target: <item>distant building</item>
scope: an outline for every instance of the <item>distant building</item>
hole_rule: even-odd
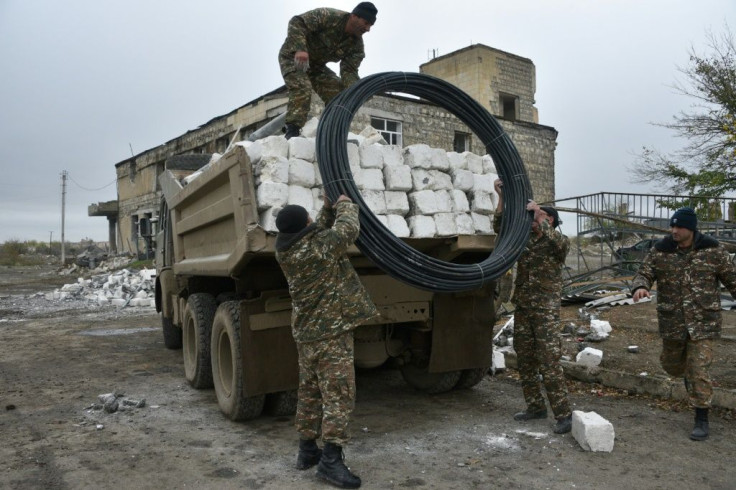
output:
[[[534,98],[536,89],[535,68],[531,60],[480,44],[476,44],[434,59],[420,66],[420,71],[453,83],[478,101],[497,118],[516,146],[526,166],[536,199],[540,201],[554,200],[554,169],[557,132],[553,127],[540,125]],[[166,158],[175,155],[193,153],[223,153],[240,128],[237,139],[241,140],[286,110],[287,98],[286,88],[282,86],[226,114],[213,119],[198,128],[116,164],[118,201],[116,218],[104,213],[112,223],[117,222],[117,250],[144,255],[151,245],[148,223],[158,215],[160,196],[158,177],[163,171]],[[471,151],[481,155],[485,153],[481,143],[467,127],[445,109],[414,98],[395,95],[377,95],[367,101],[353,119],[351,130],[358,133],[369,124],[379,130],[390,143],[405,146],[422,143],[449,151]],[[311,115],[318,116],[325,107],[316,95],[312,99]]]

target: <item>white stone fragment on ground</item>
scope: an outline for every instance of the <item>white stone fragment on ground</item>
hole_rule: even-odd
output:
[[[456,226],[458,235],[475,235],[475,230],[473,221],[471,217],[468,213],[460,213],[456,215]]]
[[[311,189],[295,185],[288,185],[288,199],[287,203],[291,205],[298,205],[304,207],[308,212],[311,211],[313,204],[313,197]]]
[[[483,162],[481,157],[471,152],[462,152],[462,154],[466,161],[466,168],[474,174],[483,174]]]
[[[397,166],[404,165],[402,153],[402,148],[397,145],[381,145],[380,147],[383,154],[384,166],[394,167]]]
[[[386,207],[386,213],[389,215],[395,215],[406,216],[410,211],[409,201],[406,193],[398,191],[385,191],[384,195]]]
[[[405,164],[412,168],[418,168],[429,169],[431,165],[431,148],[425,144],[417,144],[408,146],[404,149],[403,158]]]
[[[299,137],[293,137],[288,140],[288,159],[296,159],[308,161],[313,163],[315,160],[315,141],[313,138]]]
[[[596,333],[600,335],[608,336],[612,332],[612,328],[609,321],[595,319],[591,319],[590,324],[591,330]]]
[[[126,299],[122,298],[114,298],[110,300],[110,304],[117,307],[121,307],[126,305],[127,301]]]
[[[438,213],[433,215],[438,236],[444,237],[457,235],[456,215],[452,213]]]
[[[614,446],[615,432],[612,424],[607,420],[595,412],[586,412],[575,410],[572,414],[572,435],[584,450],[596,452],[611,452]]]
[[[600,365],[603,356],[603,352],[601,350],[590,347],[586,347],[586,348],[579,352],[576,357],[576,363],[589,367],[594,367]]]
[[[434,191],[428,190],[421,190],[423,191],[413,192],[408,195],[412,215],[431,215],[438,212],[437,203],[437,199]],[[432,221],[432,225],[434,228],[434,221]],[[412,230],[412,236],[414,236],[413,229]]]
[[[289,197],[289,186],[283,183],[267,182],[263,182],[256,188],[256,198],[259,211],[264,211],[267,209],[275,207],[282,207],[287,204]]]
[[[476,232],[480,234],[490,234],[493,232],[491,218],[487,215],[471,212],[471,217]]]
[[[288,181],[290,185],[295,185],[312,188],[315,184],[314,164],[308,161],[299,159],[291,159],[289,162],[289,176]]]
[[[270,182],[287,184],[289,181],[289,161],[284,157],[263,157],[260,162],[256,167],[255,171],[256,175],[256,184],[259,185],[264,182]]]
[[[435,236],[436,230],[435,222],[432,216],[417,215],[408,217],[408,225],[411,231],[411,236],[415,238],[430,238]]]
[[[493,347],[492,354],[492,371],[495,375],[496,372],[503,371],[506,369],[505,356],[503,352]]]
[[[381,191],[385,189],[383,174],[382,170],[377,168],[367,168],[365,169],[361,169],[362,183],[362,189],[373,190],[379,190]]]
[[[466,193],[460,190],[454,189],[450,191],[452,211],[456,213],[468,213],[470,210],[469,202]]]
[[[402,216],[394,214],[388,214],[387,217],[388,222],[387,227],[394,235],[400,238],[410,237],[411,231],[408,226],[406,220]]]
[[[262,145],[262,158],[277,157],[288,158],[289,147],[288,142],[283,135],[272,135],[260,140]]]
[[[384,192],[379,190],[363,190],[361,194],[365,203],[372,212],[377,215],[385,215],[387,211],[385,199]]]
[[[376,144],[365,145],[365,144],[359,147],[359,151],[361,167],[365,169],[382,169],[384,165],[382,145]]]
[[[405,165],[387,166],[389,165],[383,167],[383,172],[386,190],[397,191],[410,191],[413,187],[411,168]]]

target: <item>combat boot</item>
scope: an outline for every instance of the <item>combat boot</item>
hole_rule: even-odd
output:
[[[293,137],[299,136],[300,134],[301,128],[298,126],[294,124],[288,123],[290,124],[286,124],[284,129],[285,133],[285,137],[287,140]]]
[[[361,479],[352,473],[344,464],[344,458],[341,446],[329,442],[325,444],[319,464],[317,469],[316,476],[340,488],[359,488],[361,485]]]
[[[537,419],[546,419],[548,414],[546,409],[532,411],[528,409],[524,411],[516,413],[513,418],[517,421],[525,421]]]
[[[557,434],[564,434],[570,432],[572,427],[572,414],[565,417],[561,417],[558,419],[553,432]]]
[[[296,468],[299,470],[305,470],[310,468],[319,463],[322,454],[322,450],[317,445],[314,439],[308,440],[300,439],[299,444],[299,451],[297,459]]]
[[[701,441],[707,439],[709,434],[708,409],[706,408],[695,408],[695,423],[694,428],[690,436],[690,439],[696,441]]]

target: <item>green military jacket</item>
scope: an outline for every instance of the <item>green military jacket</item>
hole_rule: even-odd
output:
[[[314,224],[295,234],[279,233],[276,244],[276,258],[288,282],[292,305],[292,333],[296,342],[312,342],[336,336],[369,321],[378,319],[379,313],[363,286],[346,253],[359,235],[358,205],[348,202],[340,202],[334,208],[323,208]]]
[[[656,242],[639,269],[632,283],[632,293],[641,288],[650,289],[653,283],[657,281],[657,309],[660,336],[664,339],[685,339],[689,336],[694,340],[713,338],[720,336],[722,322],[719,281],[723,283],[730,292],[736,298],[736,271],[727,251],[712,237],[696,232],[692,249],[682,250],[670,236]]]
[[[318,8],[293,17],[289,22],[287,36],[279,52],[279,59],[282,75],[295,71],[294,56],[297,51],[306,51],[309,55],[310,68],[318,69],[325,66],[329,62],[340,62],[340,76],[345,88],[359,80],[358,69],[365,56],[362,37],[355,37],[344,32],[350,13],[330,8]]]
[[[546,220],[540,224],[541,236],[532,233],[517,263],[517,273],[515,282],[514,303],[517,308],[559,308],[562,285],[562,271],[569,248],[569,239],[551,226]],[[494,229],[498,234],[502,218],[501,212],[494,216]]]

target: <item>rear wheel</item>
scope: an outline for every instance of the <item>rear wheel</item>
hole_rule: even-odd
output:
[[[407,364],[401,367],[401,371],[402,375],[408,384],[421,391],[431,394],[435,394],[445,392],[451,390],[458,384],[462,371],[453,371],[438,373],[429,373],[426,367],[422,367],[412,364]]]
[[[298,399],[297,398],[297,390],[289,390],[266,395],[264,410],[266,414],[274,416],[283,416],[295,414]]]
[[[164,342],[166,348],[174,350],[182,348],[182,329],[174,325],[172,319],[167,317],[162,314],[161,318]]]
[[[488,372],[488,368],[477,368],[473,369],[466,369],[461,371],[460,377],[456,385],[455,384],[455,389],[468,389],[473,387],[482,381]]]
[[[190,385],[198,389],[204,389],[213,387],[210,347],[211,330],[216,308],[215,298],[211,295],[206,293],[196,293],[189,296],[184,313],[183,324],[183,355],[185,376]]]
[[[211,341],[212,349],[212,370],[215,391],[220,409],[229,419],[236,421],[252,419],[260,415],[263,410],[266,396],[262,395],[247,397],[244,390],[244,371],[241,347],[240,326],[240,301],[229,301],[221,304],[217,309],[212,327]]]

